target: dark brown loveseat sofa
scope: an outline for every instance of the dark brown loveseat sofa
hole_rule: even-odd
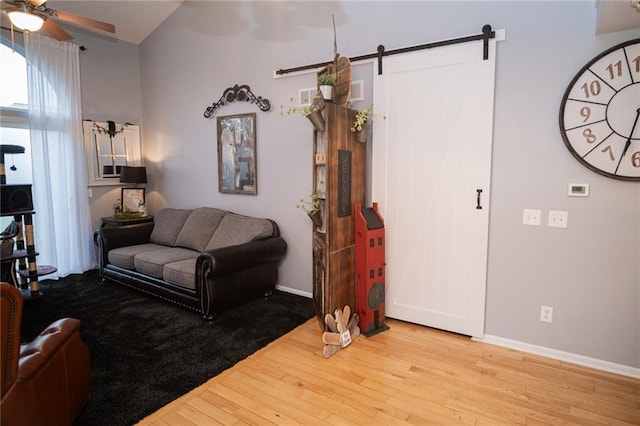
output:
[[[244,216],[216,208],[203,207],[192,210],[165,208],[154,217],[154,222],[116,227],[101,228],[96,232],[95,240],[99,250],[99,271],[104,280],[115,281],[200,312],[208,320],[213,319],[216,313],[230,306],[255,298],[270,294],[276,286],[279,265],[286,252],[287,244],[280,236],[277,224],[272,220]]]

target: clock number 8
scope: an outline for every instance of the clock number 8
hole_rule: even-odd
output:
[[[600,94],[601,90],[600,82],[598,80],[594,80],[589,84],[586,83],[581,86],[581,88],[584,92],[585,98],[589,98],[591,94],[593,96],[597,96]]]
[[[582,134],[585,138],[586,142],[590,144],[594,143],[597,139],[596,135],[593,134],[591,130],[592,129],[586,128],[587,129],[583,130]]]

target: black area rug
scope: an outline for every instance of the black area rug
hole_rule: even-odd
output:
[[[114,283],[102,284],[96,270],[80,275],[73,275],[61,280],[39,282],[43,298],[25,302],[22,326],[22,341],[30,341],[53,321],[65,317],[73,317],[82,320],[81,334],[90,349],[92,369],[92,396],[75,425],[131,425],[245,358],[270,342],[287,333],[313,316],[312,299],[277,291],[269,298],[254,300],[221,313],[215,321],[208,323],[197,313]]]

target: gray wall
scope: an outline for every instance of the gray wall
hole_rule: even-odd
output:
[[[480,32],[484,23],[506,31],[506,40],[498,43],[486,327],[486,334],[639,368],[640,358],[640,184],[605,178],[582,167],[565,148],[558,130],[558,110],[562,94],[576,72],[596,54],[620,42],[640,36],[640,30],[595,36],[596,9],[591,1],[574,2],[186,2],[139,46],[144,158],[149,169],[148,204],[152,213],[166,206],[177,207],[216,206],[242,213],[275,218],[290,249],[281,269],[280,285],[302,292],[311,293],[311,223],[294,205],[311,191],[311,125],[303,118],[280,115],[280,106],[288,107],[300,88],[315,86],[311,75],[273,79],[275,69],[332,60],[333,51],[332,13],[336,18],[339,53],[350,57],[373,52],[380,43],[391,49]],[[221,108],[215,116],[257,111],[258,196],[219,194],[217,187],[216,119],[203,119],[203,111],[233,84],[249,84],[255,94],[271,100],[272,112],[260,112],[255,105],[234,103]],[[122,42],[117,46],[96,46],[107,61],[130,71],[130,75],[115,79],[98,60],[91,68],[98,76],[85,76],[86,57],[82,59],[84,108],[101,113],[136,122],[137,100],[111,104],[88,103],[85,80],[118,82],[128,80],[134,93],[137,76],[135,49]],[[542,209],[544,224],[549,210],[569,211],[568,229],[522,226],[523,208]],[[567,198],[567,183],[590,183],[591,197]],[[554,321],[550,325],[539,321],[541,304],[554,307]],[[372,67],[367,64],[353,67],[358,78],[365,78],[370,89]],[[90,96],[103,96],[107,102],[112,98],[108,88],[94,89]]]
[[[80,52],[80,59],[83,119],[98,121],[111,121],[141,125],[142,108],[140,78],[139,46],[106,38],[96,37],[87,32],[71,31],[74,36],[74,42],[87,49]],[[92,214],[92,224],[95,229],[101,225],[100,218],[114,215],[113,203],[121,196],[121,186],[93,186],[90,190],[90,206]],[[145,131],[141,126],[141,135]]]

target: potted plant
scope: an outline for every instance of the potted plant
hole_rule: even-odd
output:
[[[322,116],[321,111],[324,106],[324,102],[319,93],[316,95],[309,106],[304,106],[292,107],[288,109],[287,114],[289,115],[296,114],[300,114],[310,120],[318,132],[324,132],[324,120]],[[280,113],[284,116],[284,111]]]
[[[366,142],[368,136],[368,132],[370,124],[369,121],[373,121],[372,107],[370,106],[366,108],[361,108],[356,110],[356,117],[354,122],[350,130],[357,133],[358,141],[364,143]]]
[[[324,72],[318,76],[317,82],[320,92],[325,100],[332,100],[332,92],[334,85],[335,87],[336,82],[335,78],[330,74],[328,72]]]
[[[296,205],[297,208],[302,208],[311,219],[314,225],[319,228],[322,226],[322,218],[320,210],[320,198],[318,193],[315,192],[310,194],[310,200],[306,201],[300,198],[299,204]]]

